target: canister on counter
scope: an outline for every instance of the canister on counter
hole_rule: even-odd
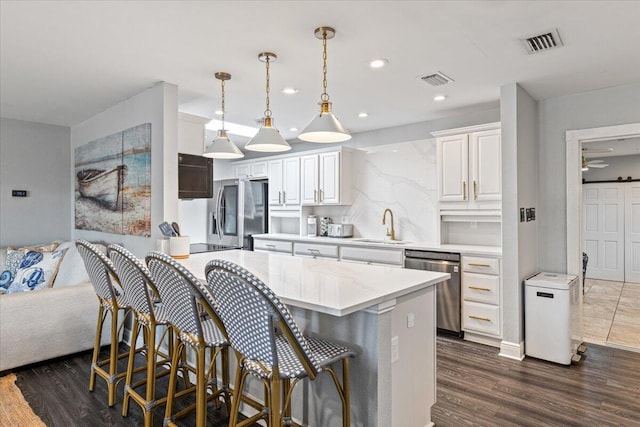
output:
[[[324,236],[324,237],[328,236],[328,225],[332,223],[332,221],[330,217],[321,217],[320,220],[320,236]]]

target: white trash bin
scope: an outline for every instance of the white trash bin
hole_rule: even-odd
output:
[[[525,280],[525,353],[529,356],[566,365],[579,361],[582,357],[577,354],[582,343],[582,325],[578,277],[554,273],[543,272]]]

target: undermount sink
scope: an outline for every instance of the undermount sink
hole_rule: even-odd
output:
[[[355,238],[354,241],[366,243],[387,244],[391,245],[395,245],[408,243],[410,242],[399,240],[385,240],[381,239],[359,238]]]

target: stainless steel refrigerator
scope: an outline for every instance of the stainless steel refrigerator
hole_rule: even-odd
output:
[[[252,235],[268,233],[268,180],[257,180],[235,179],[235,180],[214,181],[214,198],[209,203],[209,231],[207,241],[208,243],[239,247],[249,250],[253,250],[253,242]]]

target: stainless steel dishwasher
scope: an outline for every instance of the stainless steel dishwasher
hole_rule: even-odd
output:
[[[405,252],[405,268],[449,273],[451,278],[436,285],[437,309],[437,328],[438,332],[457,336],[462,338],[464,334],[461,328],[461,287],[460,264],[460,254],[456,253],[438,252],[406,249]]]

